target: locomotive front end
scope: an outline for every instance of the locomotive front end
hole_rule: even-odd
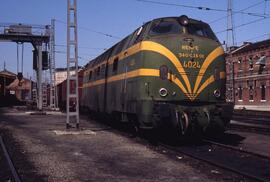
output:
[[[166,18],[154,20],[149,31],[149,37],[147,41],[143,41],[141,45],[143,49],[147,49],[152,52],[144,52],[145,67],[159,69],[159,80],[151,81],[151,94],[149,94],[153,102],[153,122],[156,128],[167,128],[175,130],[178,135],[185,135],[186,133],[203,132],[208,130],[221,132],[225,130],[227,124],[229,123],[233,106],[225,103],[225,79],[226,75],[225,70],[225,61],[223,48],[209,26],[209,25],[203,22],[191,19],[185,16],[177,18]]]

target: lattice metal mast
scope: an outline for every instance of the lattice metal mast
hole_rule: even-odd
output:
[[[235,39],[234,26],[232,10],[233,6],[233,2],[232,0],[228,0],[227,15],[227,30],[226,43],[227,41],[226,45],[226,49],[228,52],[229,47],[237,45],[235,43]]]
[[[67,114],[66,123],[66,127],[69,128],[71,127],[70,122],[71,117],[75,117],[76,123],[76,127],[79,128],[79,113],[78,82],[78,54],[77,23],[77,1],[75,0],[66,0],[68,1],[67,14],[67,97],[66,110]],[[71,75],[70,72],[72,67],[73,69],[75,66],[75,73]],[[71,84],[73,84],[75,89],[71,91]]]
[[[55,109],[58,108],[57,90],[56,84],[55,73],[55,19],[53,19],[51,20],[50,43],[50,107],[51,109]]]

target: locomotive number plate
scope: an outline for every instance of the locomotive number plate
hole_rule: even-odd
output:
[[[199,62],[197,61],[184,61],[183,66],[185,68],[197,68],[197,69],[201,68],[201,66]]]

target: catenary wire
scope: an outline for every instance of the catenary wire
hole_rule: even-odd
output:
[[[81,28],[79,29],[84,30],[95,33],[106,36],[111,38],[118,39],[122,39],[120,37],[110,34],[94,30],[86,27],[78,26],[78,28]],[[55,21],[63,24],[68,24],[66,22],[61,20],[55,19]]]
[[[242,13],[241,12],[249,9],[257,6],[267,1],[264,0],[262,1],[261,1],[252,5],[249,6],[245,8],[238,11],[239,12],[231,13],[235,15],[236,14]],[[221,17],[209,22],[209,24],[212,24],[219,21],[228,17],[228,15]]]
[[[223,9],[212,8],[199,6],[195,6],[179,4],[171,3],[167,3],[158,1],[146,0],[137,0],[135,1],[146,3],[157,4],[161,5],[174,6],[186,8],[202,10],[210,11],[223,12],[227,12],[227,10]],[[240,13],[252,16],[266,17],[270,17],[270,14],[262,14],[249,12],[237,11],[232,11],[232,13]],[[266,0],[264,1],[268,1],[270,0]]]
[[[268,18],[259,18],[246,23],[244,23],[234,27],[234,29],[235,29],[248,25],[262,21],[270,18],[270,17],[266,17]],[[222,33],[227,31],[227,29],[223,30],[216,32],[214,33],[217,34]]]

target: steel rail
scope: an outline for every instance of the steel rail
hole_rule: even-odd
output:
[[[16,182],[21,182],[21,181],[15,168],[9,155],[5,146],[4,142],[1,135],[0,137],[0,141],[1,147],[4,153],[5,157],[7,161],[12,174],[13,180]]]
[[[267,180],[257,176],[252,175],[237,169],[231,167],[227,165],[216,162],[215,161],[204,158],[185,151],[180,149],[182,148],[181,147],[177,147],[169,146],[164,144],[160,144],[158,145],[165,148],[163,149],[168,149],[175,152],[184,154],[185,155],[198,160],[205,162],[209,164],[231,172],[244,176],[250,179],[263,182]]]
[[[231,123],[229,127],[230,130],[233,130],[245,132],[250,132],[260,134],[266,135],[270,135],[270,128],[266,127],[262,127],[254,124],[255,125],[249,124],[244,125],[237,123]]]
[[[270,160],[270,157],[257,153],[244,149],[243,150],[240,146],[240,148],[229,145],[224,144],[209,140],[210,139],[203,139],[202,141],[206,143],[207,143],[221,147],[226,148],[231,150],[235,150],[239,152],[242,152],[247,154],[252,155],[263,158]]]

